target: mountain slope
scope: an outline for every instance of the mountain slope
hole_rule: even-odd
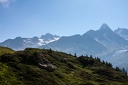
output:
[[[10,54],[15,52],[11,49],[6,47],[1,47],[0,45],[0,55],[6,54]]]
[[[116,33],[125,39],[128,40],[128,29],[124,28],[118,28],[118,29],[114,31]]]
[[[48,45],[44,45],[40,48],[51,48],[55,50],[61,51],[69,53],[74,53],[72,54],[77,53],[79,55],[84,54],[82,55],[87,54],[91,54],[93,55],[101,52],[105,50],[105,47],[101,44],[96,41],[87,35],[82,35],[84,36],[78,35],[72,35],[74,36],[62,37],[57,41],[47,44]],[[94,49],[97,48],[99,49]]]
[[[117,66],[121,68],[125,68],[128,72],[128,65],[127,67],[128,63],[128,51],[126,50],[123,50],[116,52],[114,56],[112,56],[109,60],[110,63],[111,61],[115,68]]]
[[[117,70],[111,67],[111,64],[105,64],[102,62],[101,62],[99,58],[93,59],[92,57],[84,56],[77,57],[72,55],[60,52],[54,51],[50,50],[52,49],[47,50],[35,49],[28,48],[23,51],[18,51],[13,54],[5,54],[1,56],[0,57],[0,64],[1,68],[0,75],[0,83],[1,85],[5,84],[12,85],[55,85],[101,85],[127,85],[128,81],[128,77],[124,74]]]

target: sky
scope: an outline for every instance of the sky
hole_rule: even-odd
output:
[[[68,36],[76,34],[83,34],[91,29],[94,30],[98,30],[101,26],[104,23],[108,24],[109,27],[113,30],[117,29],[119,27],[128,29],[128,0],[0,0],[0,42],[1,42],[7,39],[13,39],[16,37],[24,37],[28,38],[36,36],[39,37],[47,33],[55,34],[61,36]]]

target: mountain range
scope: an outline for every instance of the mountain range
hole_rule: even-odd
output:
[[[89,35],[83,34],[85,35],[75,35],[67,37],[62,37],[57,41],[50,43],[46,45],[41,46],[40,48],[50,48],[54,50],[62,51],[64,52],[73,54],[76,53],[79,55],[83,55],[81,54],[85,55],[88,54],[92,55],[90,54],[94,55],[101,52],[106,50],[106,49],[103,45],[99,43],[95,40],[88,36]],[[94,49],[95,48],[97,49]]]
[[[44,35],[43,35],[40,37],[36,37],[36,36],[32,38],[26,38],[16,37],[15,39],[11,39],[5,40],[5,41],[0,43],[0,46],[8,47],[13,49],[14,50],[22,50],[29,47],[34,48],[36,48],[46,44],[50,43],[59,39],[60,37],[56,35],[53,35],[49,33],[48,33]]]
[[[86,54],[100,57],[103,60],[111,62],[115,67],[118,66],[121,68],[123,68],[123,67],[128,70],[127,62],[128,58],[127,59],[128,53],[128,29],[124,28],[119,28],[113,31],[108,25],[104,23],[99,29],[95,31],[96,30],[90,30],[85,33],[82,35],[76,34],[78,35],[67,36],[63,36],[61,37],[57,35],[53,35],[49,33],[45,34],[47,35],[42,35],[41,37],[25,38],[18,37],[14,39],[10,39],[6,40],[5,41],[0,43],[0,46],[3,46],[11,48],[15,50],[22,50],[29,47],[34,48],[51,48],[51,49],[64,52],[74,54],[76,53],[78,55],[86,55]],[[122,59],[121,61],[119,60]]]

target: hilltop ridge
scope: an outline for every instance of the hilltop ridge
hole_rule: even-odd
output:
[[[0,56],[0,66],[1,68],[0,75],[1,81],[0,79],[0,84],[17,85],[42,85],[98,85],[102,84],[107,85],[121,85],[119,84],[127,85],[128,81],[128,78],[126,74],[125,70],[121,70],[118,68],[114,69],[113,67],[112,69],[112,64],[107,62],[101,61],[97,56],[94,60],[91,55],[90,58],[88,55],[84,56],[77,56],[75,53],[74,55],[68,54],[62,52],[54,51],[51,49],[42,49],[32,48],[28,48],[22,51],[15,51],[15,53],[7,54],[6,53]]]

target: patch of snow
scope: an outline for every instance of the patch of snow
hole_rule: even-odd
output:
[[[23,40],[24,43],[32,43],[31,40],[32,39],[26,39],[28,40]]]
[[[118,34],[126,40],[128,40],[128,35]]]
[[[61,38],[54,38],[54,40],[59,40]]]
[[[115,53],[113,56],[116,56],[127,51],[128,50],[122,49],[124,50],[120,50],[116,52]]]
[[[53,40],[45,41],[46,44],[59,40],[61,38],[54,38]]]
[[[43,39],[37,39],[39,40],[38,44],[39,46],[44,45],[44,43]]]
[[[50,39],[46,41],[45,41],[42,39],[37,39],[39,40],[38,44],[39,46],[48,44],[49,43],[59,40],[61,38],[53,38],[55,39],[51,40]]]
[[[26,42],[26,40],[23,40],[23,42]]]
[[[96,36],[95,40],[98,42],[99,42],[98,38]]]

